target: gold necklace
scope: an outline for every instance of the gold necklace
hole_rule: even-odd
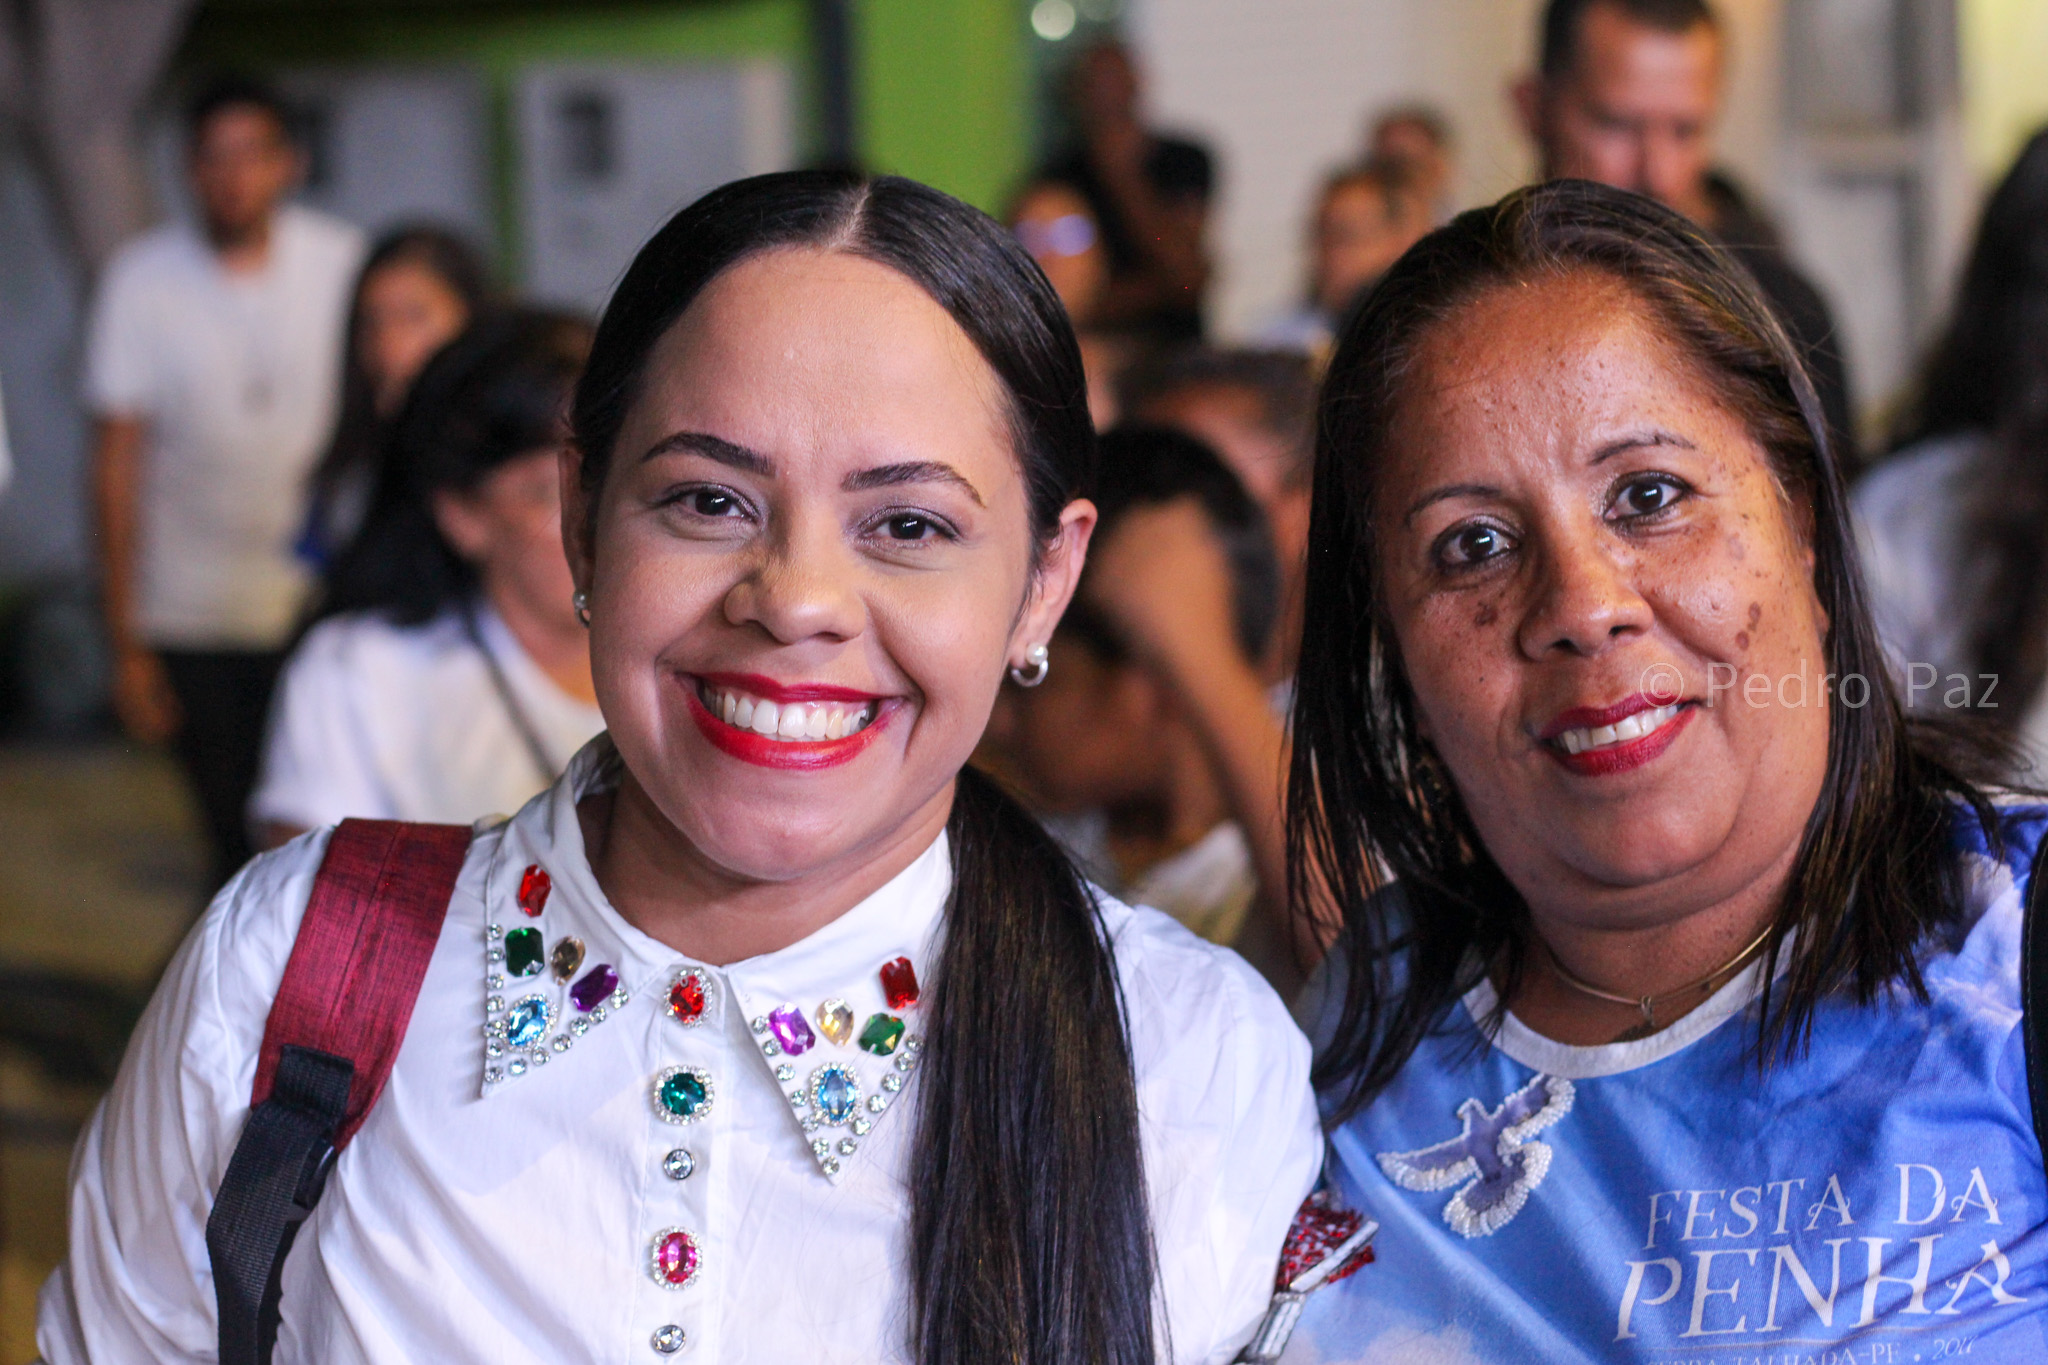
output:
[[[1544,946],[1554,971],[1566,984],[1584,994],[1610,1002],[1634,1007],[1643,1014],[1644,1024],[1640,1030],[1629,1031],[1635,1036],[1646,1036],[1658,1028],[1655,1012],[1657,1003],[1706,987],[1716,979],[1735,970],[1761,948],[1773,931],[1774,926],[1769,926],[1733,958],[1707,974],[1683,986],[1652,995],[1630,996],[1612,993],[1584,981],[1567,969],[1546,940]]]

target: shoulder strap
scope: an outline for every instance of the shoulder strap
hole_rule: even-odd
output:
[[[2044,1154],[2048,1154],[2048,929],[2043,926],[2044,916],[2048,916],[2048,877],[2043,877],[2044,851],[2048,851],[2048,832],[2044,832],[2033,856],[2024,895],[2020,984],[2026,1071],[2034,1129]]]
[[[466,827],[348,820],[333,833],[267,1023],[252,1093],[252,1111],[231,1159],[207,1224],[206,1241],[215,1279],[222,1365],[268,1365],[278,1331],[281,1272],[295,1233],[320,1197],[335,1154],[351,1139],[378,1098],[396,1059],[470,841]]]

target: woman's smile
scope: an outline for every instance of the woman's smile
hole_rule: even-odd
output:
[[[1675,742],[1691,720],[1697,703],[1677,701],[1661,705],[1639,692],[1616,703],[1601,707],[1579,706],[1560,713],[1537,736],[1547,754],[1568,770],[1585,776],[1606,776],[1642,767],[1663,754]]]
[[[701,733],[724,753],[760,766],[805,771],[837,766],[859,755],[902,707],[902,699],[875,695],[824,683],[783,684],[759,675],[710,674],[682,677],[692,717]]]

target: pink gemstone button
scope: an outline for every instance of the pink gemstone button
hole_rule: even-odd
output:
[[[679,1289],[690,1283],[695,1277],[700,1264],[700,1252],[692,1234],[682,1228],[669,1228],[657,1234],[651,1248],[651,1271],[656,1283],[666,1288]]]

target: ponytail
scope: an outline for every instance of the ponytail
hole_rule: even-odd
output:
[[[991,780],[971,768],[960,773],[948,828],[955,873],[944,943],[931,988],[912,1171],[913,1356],[923,1364],[1152,1365],[1154,1270],[1132,1060],[1114,960],[1094,895],[1063,850]]]

